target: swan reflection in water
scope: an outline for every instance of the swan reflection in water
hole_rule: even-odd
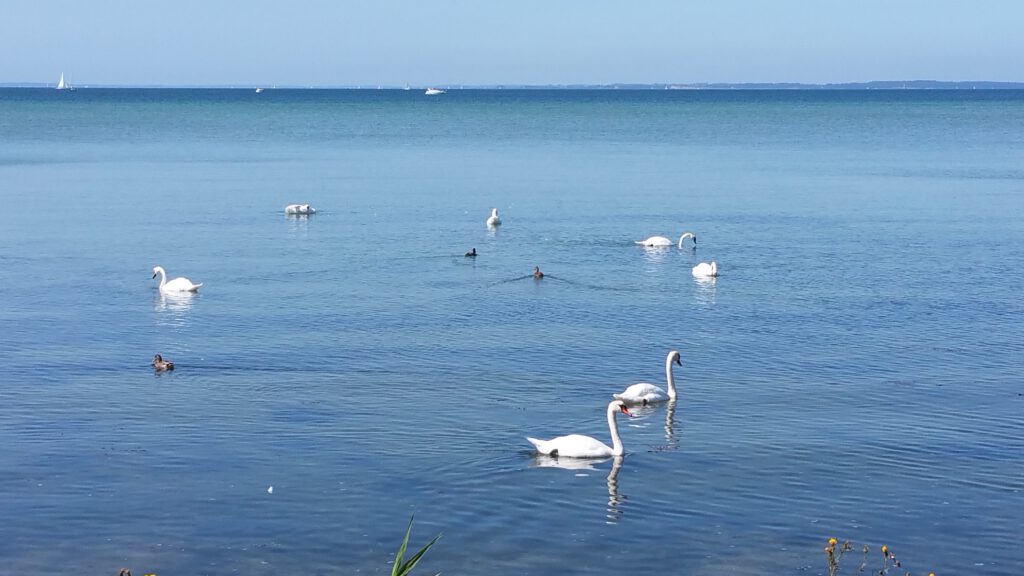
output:
[[[715,304],[716,296],[716,287],[717,277],[694,277],[694,283],[696,286],[695,295],[698,302],[704,305],[711,305]]]
[[[607,499],[606,522],[610,524],[617,523],[624,513],[620,506],[628,497],[624,495],[620,495],[618,485],[618,475],[623,462],[624,456],[616,456],[609,458],[596,459],[592,458],[576,458],[552,456],[536,453],[533,462],[533,467],[552,467],[578,471],[587,470],[597,470],[594,464],[601,464],[611,459],[612,463],[606,479],[607,491]]]
[[[182,312],[186,312],[191,309],[193,303],[193,299],[197,297],[196,293],[186,292],[178,293],[159,293],[154,299],[154,310],[159,311]]]
[[[186,325],[186,318],[193,304],[194,299],[198,298],[197,294],[190,292],[183,292],[181,293],[159,293],[154,297],[153,304],[154,311],[160,313],[157,322],[179,327]]]
[[[666,444],[653,446],[648,450],[653,452],[678,449],[679,440],[676,436],[674,414],[677,402],[677,399],[670,399],[668,402],[643,406],[640,405],[630,408],[635,417],[631,420],[630,426],[638,428],[647,428],[651,425],[647,421],[663,408],[665,411],[663,428]]]

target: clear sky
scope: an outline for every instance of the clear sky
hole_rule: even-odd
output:
[[[0,82],[55,82],[62,70],[76,85],[400,85],[754,82],[794,82],[819,83],[914,79],[1024,81],[1024,0],[372,0],[358,1],[302,0],[0,0]]]

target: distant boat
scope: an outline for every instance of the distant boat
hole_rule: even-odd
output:
[[[445,90],[438,89],[432,88],[427,88],[425,92],[425,95],[435,95],[444,94]]]
[[[57,86],[56,87],[57,90],[72,90],[70,83],[66,82],[64,77],[64,73],[62,72]]]
[[[256,93],[259,94],[263,92],[264,90],[265,89],[261,87],[257,87],[255,90]]]

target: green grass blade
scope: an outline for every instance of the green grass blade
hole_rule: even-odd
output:
[[[405,576],[409,574],[429,548],[435,544],[442,534],[439,534],[426,544],[407,560],[403,561],[407,548],[413,521],[413,517],[411,517],[401,544],[396,554],[392,569],[391,576]]]

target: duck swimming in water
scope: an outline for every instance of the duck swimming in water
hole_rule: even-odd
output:
[[[476,257],[477,253],[475,247],[470,251],[468,252],[463,256],[468,257]]]
[[[544,277],[544,273],[540,271],[539,267],[535,266],[532,276],[533,276],[533,278],[538,280],[543,278]]]
[[[160,354],[155,354],[152,363],[152,365],[157,372],[170,371],[174,369],[174,365],[173,362],[164,360]]]

